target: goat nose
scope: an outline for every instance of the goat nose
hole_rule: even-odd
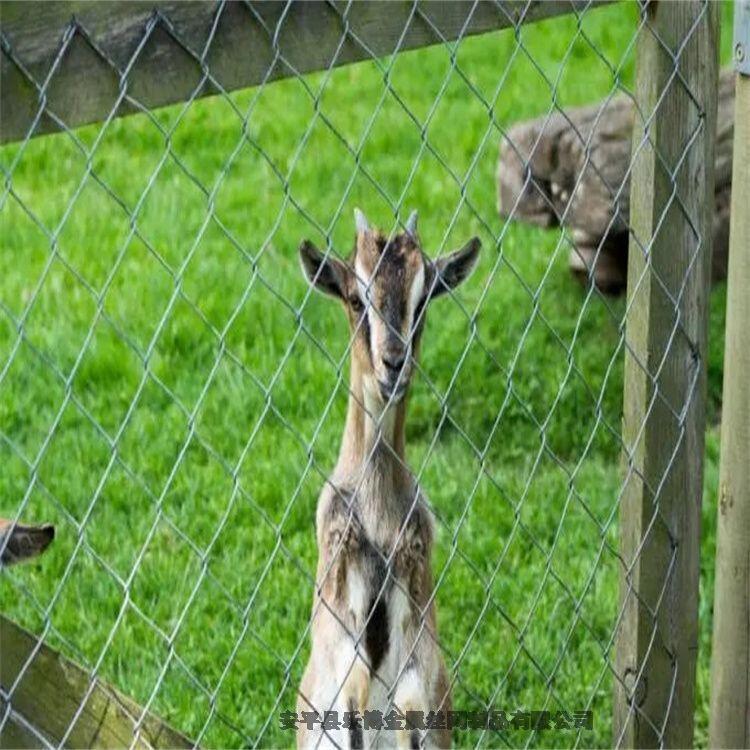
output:
[[[383,357],[383,363],[388,371],[389,371],[393,374],[398,374],[401,370],[404,364],[405,358],[402,354],[397,355],[390,355]]]

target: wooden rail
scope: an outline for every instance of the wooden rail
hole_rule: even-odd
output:
[[[1,705],[0,720],[6,720],[0,735],[0,747],[39,747],[48,744],[57,748],[65,737],[65,747],[100,748],[129,747],[148,748],[186,748],[194,746],[191,742],[156,716],[148,713],[142,722],[139,737],[135,736],[134,726],[143,712],[137,704],[98,679],[89,693],[91,678],[85,669],[40,642],[37,638],[4,616],[0,614],[0,642],[2,650],[0,661],[0,684],[3,696],[10,695],[10,706]]]
[[[63,2],[3,2],[0,6],[2,49],[0,69],[0,144],[106,119],[113,111],[120,116],[190,99],[251,86],[264,82],[394,53],[581,10],[593,4],[587,0],[506,0],[476,3],[433,0],[418,2],[264,2],[87,2],[67,0]]]
[[[648,25],[638,40],[636,96],[639,113],[634,126],[630,211],[623,437],[625,448],[626,479],[620,509],[620,542],[624,568],[621,579],[622,619],[617,637],[613,743],[620,747],[692,747],[698,624],[700,521],[703,479],[707,345],[707,302],[710,276],[719,36],[719,4],[687,0],[680,2],[650,2],[644,11]],[[678,48],[680,73],[686,86],[674,76]]]

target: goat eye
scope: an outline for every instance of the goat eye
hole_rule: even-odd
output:
[[[359,296],[354,296],[350,297],[349,302],[350,305],[355,312],[359,313],[365,308]]]

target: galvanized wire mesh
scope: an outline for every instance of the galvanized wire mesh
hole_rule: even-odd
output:
[[[400,55],[403,35],[388,58],[371,57],[383,89],[354,139],[329,91],[337,58],[322,75],[302,76],[294,70],[278,40],[280,28],[268,28],[253,4],[247,4],[246,23],[262,26],[275,53],[263,83],[243,98],[225,91],[206,60],[226,6],[219,2],[204,49],[195,49],[178,34],[164,9],[153,12],[126,66],[117,63],[77,19],[70,19],[47,76],[32,75],[15,53],[13,39],[2,33],[2,53],[37,92],[38,115],[23,142],[3,152],[2,235],[34,235],[44,250],[40,263],[5,257],[21,278],[19,298],[0,298],[3,319],[0,440],[8,475],[2,509],[19,522],[54,518],[58,527],[55,581],[36,581],[33,569],[4,569],[1,580],[4,610],[86,666],[91,682],[58,745],[66,745],[101,678],[136,696],[143,708],[129,717],[137,730],[150,710],[164,715],[196,744],[265,745],[293,741],[277,729],[281,710],[293,710],[300,674],[309,646],[309,602],[314,586],[313,499],[330,472],[347,389],[348,343],[315,321],[323,306],[283,264],[297,262],[285,224],[303,225],[336,254],[338,234],[348,230],[354,197],[373,196],[393,233],[402,227],[425,160],[458,197],[420,209],[433,254],[443,254],[468,226],[484,239],[484,257],[473,294],[453,294],[441,313],[464,326],[441,350],[450,361],[439,384],[426,363],[419,366],[418,407],[429,432],[411,466],[417,479],[433,500],[447,474],[452,505],[433,503],[439,533],[433,568],[440,640],[458,710],[594,713],[599,734],[571,722],[568,734],[551,734],[519,715],[523,733],[487,724],[456,733],[457,745],[621,742],[606,730],[615,669],[614,642],[622,612],[612,581],[633,566],[620,555],[616,534],[621,495],[636,465],[621,435],[619,401],[628,307],[603,295],[592,282],[571,295],[570,319],[563,325],[545,311],[553,281],[574,243],[568,230],[524,234],[525,242],[543,242],[543,260],[534,274],[505,248],[519,229],[489,213],[477,195],[495,192],[481,170],[508,134],[513,118],[497,115],[517,65],[535,74],[548,94],[542,115],[566,117],[565,75],[572,58],[583,53],[610,83],[600,111],[620,92],[632,99],[632,54],[639,36],[654,33],[645,16],[631,12],[627,43],[613,60],[590,35],[588,6],[571,10],[568,43],[554,73],[537,61],[521,12],[505,35],[513,40],[491,86],[480,86],[462,61],[463,35],[448,41],[418,2],[411,6],[408,24],[427,25],[444,51],[438,89],[427,111],[416,112],[398,84],[411,62]],[[110,67],[120,84],[106,121],[84,132],[70,129],[48,106],[47,96],[72,44],[84,43]],[[129,90],[144,50],[155,34],[165,34],[202,72],[191,98],[166,114],[150,111]],[[282,154],[253,124],[279,69],[291,75],[309,112],[292,149]],[[56,153],[76,171],[75,188],[64,196],[45,183],[48,200],[61,202],[53,222],[46,219],[26,166],[42,116],[57,122]],[[277,213],[248,233],[223,217],[223,187],[252,152],[253,189],[272,194]],[[453,87],[483,113],[486,123],[461,169],[434,130]],[[210,138],[210,107],[221,107],[233,123],[236,140],[207,171],[195,168],[194,151],[176,145],[183,121],[205,115]],[[169,226],[154,240],[151,201],[189,190],[203,209],[185,248],[169,247]],[[371,143],[383,112],[411,121],[416,145],[400,150],[400,182],[382,180]],[[315,208],[315,194],[330,191],[324,180],[313,190],[301,187],[295,175],[322,131],[339,166],[320,165],[339,175],[327,212]],[[503,310],[492,309],[492,290],[503,283],[528,307],[501,353],[486,332],[503,325]],[[128,140],[129,120],[115,120],[125,106],[141,113],[141,130],[161,143],[157,161],[148,164]],[[536,387],[526,351],[541,342],[564,366],[547,389]],[[675,455],[684,441],[685,413],[699,395],[697,366],[681,404],[662,398],[654,371],[655,400],[679,426]],[[669,85],[686,88],[699,115],[679,158],[663,166],[674,177],[705,125],[700,97],[691,93],[679,68],[683,40]],[[503,457],[523,467],[510,477],[493,451],[519,423],[531,437],[525,454]],[[192,269],[209,241],[232,259],[202,286]],[[492,414],[461,382],[474,367],[484,372],[485,387],[505,394]],[[694,230],[691,270],[706,251],[706,241],[676,188],[663,214],[676,208]],[[675,312],[666,347],[688,334],[679,313],[685,281],[677,290],[662,282],[661,290]],[[660,486],[650,488],[656,509],[646,525],[664,529],[673,546],[665,587],[679,551],[678,534],[659,510]],[[560,450],[560,411],[586,422],[583,440]],[[490,501],[508,522],[488,548],[478,530]],[[97,256],[97,228],[110,221],[121,227],[112,248],[90,268],[80,258]],[[605,368],[593,373],[581,356],[581,340],[601,334]],[[132,186],[108,179],[100,154],[132,161]],[[308,359],[325,375],[325,398],[293,380]],[[14,710],[14,695],[26,671],[3,689],[2,729],[10,721],[35,722]],[[340,44],[369,45],[347,22],[351,5],[330,5],[340,16]],[[625,456],[626,476],[591,459],[600,443]],[[179,351],[196,347],[200,369],[194,383],[181,380]],[[161,300],[146,328],[131,325],[128,315],[153,295]],[[552,527],[536,518],[547,491],[562,483]],[[663,600],[654,610],[649,649],[670,650],[670,638],[656,622]],[[269,338],[264,360],[239,331],[244,325]],[[634,701],[630,709],[661,738],[668,716],[649,717]],[[205,297],[223,292],[227,284],[229,315],[215,316]],[[582,546],[576,568],[558,551],[574,533]],[[72,214],[89,216],[90,235],[66,236]],[[518,559],[533,570],[530,590],[513,585]],[[298,410],[312,398],[321,412],[301,429]],[[232,420],[232,394],[253,392],[249,405]],[[285,336],[275,339],[261,314],[284,318]],[[64,471],[81,478],[79,493],[58,490]],[[228,447],[219,437],[228,413],[238,439]],[[164,421],[143,418],[144,403],[160,403]],[[631,245],[648,257],[651,239],[631,232]],[[456,481],[446,464],[458,457],[470,468]],[[647,134],[633,154],[648,146],[648,126],[656,113],[637,111]],[[158,282],[133,274],[135,252]],[[23,401],[24,383],[37,377],[42,384],[29,401]],[[578,659],[596,662],[582,684]],[[125,368],[128,382],[105,376],[109,368]],[[206,84],[220,95],[198,105]],[[527,189],[548,195],[529,173]],[[629,186],[611,185],[615,203]],[[92,189],[100,196],[95,206],[84,203]],[[71,334],[61,352],[58,331]],[[467,27],[476,4],[466,4]],[[448,435],[453,453],[442,458]],[[256,687],[272,673],[274,684]]]

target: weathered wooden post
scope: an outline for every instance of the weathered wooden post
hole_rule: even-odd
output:
[[[731,208],[721,444],[711,685],[710,748],[742,748],[750,746],[750,222],[749,200],[750,192],[750,0],[735,0],[734,45],[736,76],[733,195]]]
[[[626,474],[620,510],[621,582],[621,617],[616,639],[613,744],[618,747],[692,747],[696,655],[697,651],[700,514],[703,474],[707,309],[711,256],[711,227],[719,29],[718,3],[693,1],[676,3],[650,2],[644,8],[637,50],[636,115],[633,136],[633,168],[631,181],[623,436]]]

